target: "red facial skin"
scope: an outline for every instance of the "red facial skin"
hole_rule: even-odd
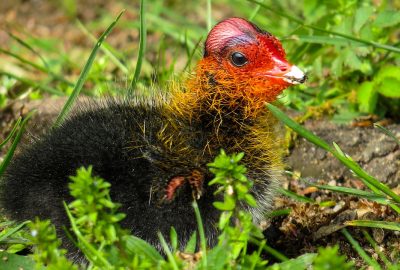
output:
[[[195,79],[191,81],[189,87],[210,100],[209,105],[211,109],[222,111],[224,106],[234,107],[239,106],[245,110],[244,117],[253,117],[257,115],[264,106],[265,102],[269,102],[274,101],[281,92],[290,85],[288,82],[284,81],[283,75],[291,68],[291,64],[287,63],[285,53],[279,40],[270,34],[257,28],[256,26],[241,18],[233,18],[223,21],[215,26],[209,34],[205,46],[205,54],[203,59],[199,62]],[[236,66],[232,61],[232,53],[239,52],[247,58],[247,63],[242,66]],[[210,77],[213,83],[210,84]]]

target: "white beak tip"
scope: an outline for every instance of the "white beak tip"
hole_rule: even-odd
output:
[[[296,85],[299,84],[304,83],[307,79],[307,75],[301,70],[296,66],[292,66],[290,70],[284,75],[284,81],[288,82],[288,83]]]

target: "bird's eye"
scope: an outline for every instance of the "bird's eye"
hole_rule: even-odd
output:
[[[242,53],[238,52],[234,52],[231,56],[231,60],[232,64],[236,66],[236,67],[240,67],[245,65],[246,63],[247,65],[248,59]]]

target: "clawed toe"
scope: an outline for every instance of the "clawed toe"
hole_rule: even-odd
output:
[[[187,183],[189,184],[192,190],[192,195],[195,200],[200,199],[203,193],[203,188],[204,176],[199,170],[195,169],[196,170],[191,171],[189,175],[183,176],[175,176],[169,181],[165,190],[165,193],[161,201],[169,202],[173,201],[179,189]]]

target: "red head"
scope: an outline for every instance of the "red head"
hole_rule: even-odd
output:
[[[210,85],[206,91],[215,92],[220,92],[220,98],[225,99],[220,103],[238,104],[238,100],[247,104],[239,104],[255,107],[247,110],[257,109],[265,105],[263,103],[273,101],[288,85],[303,83],[306,78],[305,74],[296,67],[287,62],[285,53],[279,40],[267,32],[260,29],[255,25],[244,19],[238,18],[229,18],[219,23],[210,31],[205,44],[204,59],[199,63],[197,77],[201,79],[201,83]]]

